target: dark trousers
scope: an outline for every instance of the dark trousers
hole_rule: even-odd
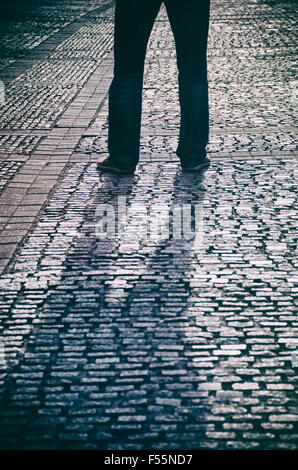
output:
[[[116,0],[114,39],[114,76],[109,89],[109,120],[108,149],[110,157],[121,166],[135,167],[139,160],[144,64],[149,37],[157,15],[163,0]],[[206,57],[209,21],[210,0],[164,0],[175,40],[178,74],[179,96],[181,115],[179,140],[176,152],[180,159],[182,165],[190,165],[205,157],[209,131],[208,87],[207,72],[207,61]]]

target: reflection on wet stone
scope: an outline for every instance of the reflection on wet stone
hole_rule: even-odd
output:
[[[142,152],[140,163],[133,177],[99,173],[93,159],[106,150],[107,100],[92,121],[39,218],[20,251],[0,279],[0,366],[1,416],[0,443],[3,448],[122,449],[297,449],[297,264],[296,161],[291,157],[294,143],[293,69],[294,15],[291,3],[274,0],[251,2],[213,2],[210,52],[211,129],[210,151],[214,154],[210,169],[203,174],[182,173],[174,156],[179,120],[175,77],[175,56],[163,8],[151,36],[145,77]],[[64,106],[75,96],[84,83],[111,46],[111,10],[101,17],[95,16],[51,52],[49,60],[38,62],[8,86],[2,124],[23,129],[24,134],[1,134],[2,154],[29,156],[44,134],[31,133],[31,129],[49,130]],[[7,188],[15,175],[23,166],[23,160],[7,159],[0,164],[1,190]],[[26,189],[34,175],[30,172],[19,179]],[[111,236],[99,237],[110,221]],[[28,101],[44,103],[31,110]],[[227,159],[230,153],[239,157],[241,151],[244,158]],[[104,225],[100,226],[106,210],[110,211]],[[66,76],[70,86],[61,86]],[[39,40],[33,32],[30,40]]]
[[[295,236],[295,213],[285,200],[292,197],[294,161],[278,161],[215,162],[205,175],[180,173],[175,163],[142,163],[134,176],[99,175],[94,164],[76,164],[65,178],[18,259],[13,272],[2,276],[1,287],[5,289],[2,337],[5,343],[7,372],[13,367],[20,375],[11,378],[10,400],[5,399],[4,418],[26,402],[30,404],[24,415],[30,417],[31,409],[37,409],[37,416],[27,421],[25,447],[33,437],[40,447],[44,441],[63,447],[106,448],[251,448],[251,440],[246,435],[254,435],[255,448],[293,448],[291,437],[296,426],[293,412],[295,331],[295,279],[293,275]],[[128,207],[142,208],[160,201],[168,207],[196,204],[203,209],[199,247],[189,245],[186,240],[171,237],[158,240],[139,237],[127,240],[121,237],[101,240],[96,235],[96,209],[100,203],[117,208],[119,197],[125,197]],[[37,393],[42,379],[43,393]],[[270,185],[270,192],[264,191],[266,184]],[[36,429],[43,432],[36,437]]]

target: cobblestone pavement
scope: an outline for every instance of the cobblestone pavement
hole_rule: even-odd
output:
[[[85,15],[88,11],[109,2],[105,0],[64,0],[26,0],[26,3],[20,0],[12,0],[9,2],[3,2],[0,8],[1,15],[0,20],[0,34],[1,40],[0,63],[0,70],[20,58],[25,56],[33,49],[52,36],[61,31],[61,29]]]
[[[106,154],[107,91],[112,75],[112,8],[95,13],[48,54],[9,82],[2,119],[1,150],[1,255],[3,270],[0,280],[1,298],[1,417],[0,442],[2,448],[169,449],[297,449],[297,342],[297,208],[295,146],[295,96],[291,83],[295,81],[294,44],[295,11],[292,2],[213,0],[209,55],[209,73],[211,106],[210,169],[203,175],[181,173],[175,153],[179,123],[175,62],[172,35],[162,7],[150,40],[146,65],[141,160],[134,176],[99,175],[95,162],[100,153]],[[150,215],[158,202],[169,208],[188,204],[197,208],[199,219],[194,240],[145,237],[137,227],[145,207]],[[119,197],[125,198],[129,209],[126,235],[104,240],[95,235],[100,218],[96,208],[104,203],[117,210]]]

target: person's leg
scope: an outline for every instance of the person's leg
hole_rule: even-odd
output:
[[[190,167],[206,158],[206,147],[208,142],[209,132],[208,82],[207,75],[207,47],[209,24],[210,0],[165,0],[167,11],[175,39],[176,46],[179,87],[179,95],[181,110],[181,116],[179,142],[176,152],[180,159],[182,166]]]
[[[143,80],[144,64],[148,40],[156,17],[160,8],[162,0],[117,0],[115,14],[114,43],[114,76],[109,91],[109,118],[108,147],[109,155],[113,161],[123,167],[135,167],[139,159]]]

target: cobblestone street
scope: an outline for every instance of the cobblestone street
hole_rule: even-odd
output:
[[[77,3],[67,0],[53,13],[55,2],[44,2],[44,20],[38,27],[21,19],[13,34],[1,23],[0,79],[4,89],[0,110],[0,332],[0,448],[5,449],[290,449],[298,449],[297,369],[298,365],[297,179],[297,72],[295,29],[297,14],[294,2],[274,0],[212,0],[209,40],[210,137],[208,149],[212,164],[205,174],[182,173],[175,153],[179,130],[179,109],[175,46],[166,11],[162,6],[150,37],[144,79],[141,158],[134,176],[100,174],[95,163],[100,155],[107,157],[107,94],[113,71],[113,35],[114,1],[81,0]],[[200,214],[200,223],[192,243],[184,239],[143,237],[135,228],[144,207],[149,209],[158,203],[166,207],[196,205]],[[101,240],[97,235],[99,204],[108,204],[116,209],[120,197],[125,197],[129,212],[127,236]],[[22,43],[20,33],[24,27],[26,41]]]

